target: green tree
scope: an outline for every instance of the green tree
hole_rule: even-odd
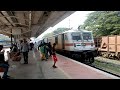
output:
[[[90,13],[87,17],[87,18],[84,23],[84,24],[80,26],[82,29],[92,30],[94,35],[94,36],[98,37],[101,36],[112,35],[116,35],[120,34],[120,15],[119,17],[120,12],[118,11],[96,11],[92,13]]]

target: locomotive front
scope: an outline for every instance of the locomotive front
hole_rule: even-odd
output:
[[[73,50],[74,48],[74,51],[84,52],[82,51],[94,51],[95,49],[94,41],[93,37],[92,32],[88,31],[83,31],[79,32],[81,31],[75,31],[77,32],[72,32],[71,35],[71,40],[74,46]]]
[[[74,50],[73,57],[78,57],[80,60],[82,58],[84,62],[93,63],[94,61],[94,54],[95,48],[93,36],[91,31],[82,30],[80,31],[71,32],[71,40],[69,41],[72,41],[73,45],[73,47],[71,47],[72,49],[73,52]]]

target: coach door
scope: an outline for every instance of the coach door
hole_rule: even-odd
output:
[[[61,39],[62,43],[62,49],[65,49],[64,40],[64,35],[63,33],[61,37],[62,41]]]

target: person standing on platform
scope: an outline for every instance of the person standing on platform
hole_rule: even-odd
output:
[[[55,46],[56,48],[56,43],[54,43],[52,49],[52,53],[56,53]]]
[[[30,50],[32,50],[34,46],[33,42],[31,42],[30,45]]]
[[[53,66],[51,67],[56,68],[57,68],[56,65],[57,60],[58,60],[56,56],[56,52],[55,47],[56,47],[56,43],[54,43],[52,49],[52,55],[54,62]]]
[[[58,60],[55,52],[53,52],[52,56],[54,61],[53,68],[57,68],[56,64],[57,60]]]
[[[37,47],[38,47],[36,42],[35,41],[34,47],[34,51],[37,52]]]
[[[48,44],[49,49],[48,47],[48,51],[51,57],[52,54],[52,46],[50,42]]]
[[[44,51],[46,60],[47,62],[48,56],[48,51],[49,47],[48,47],[47,43],[44,43]]]
[[[26,39],[24,39],[22,44],[21,45],[23,55],[24,59],[24,64],[28,64],[28,58],[29,46],[28,41],[27,43]]]
[[[20,40],[20,54],[22,51],[22,46],[23,40]]]
[[[44,50],[45,52],[44,47],[44,43],[41,43],[39,46],[39,47],[40,52],[41,60],[45,60],[46,58],[45,59],[45,54]]]

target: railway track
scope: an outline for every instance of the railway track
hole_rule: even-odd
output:
[[[120,75],[115,74],[111,72],[98,67],[92,64],[90,65],[88,66],[90,66],[97,69],[105,72],[118,77],[120,78]]]
[[[89,66],[97,69],[110,74],[120,78],[120,72],[119,71],[107,70],[109,69],[105,70],[106,68],[107,67],[103,67],[102,64],[104,63],[104,66],[106,66],[110,64],[107,62],[99,62],[101,61],[95,60],[94,63],[90,64],[83,63]],[[78,59],[72,58],[69,56],[64,55],[60,53],[58,54],[60,54],[67,57],[75,60],[79,62],[80,62]],[[120,66],[118,67],[120,68]],[[111,67],[112,67],[112,66],[111,65]],[[117,68],[117,67],[116,66],[116,68]],[[116,72],[117,72],[117,73],[116,74]],[[119,69],[119,70],[120,70],[120,69]]]

